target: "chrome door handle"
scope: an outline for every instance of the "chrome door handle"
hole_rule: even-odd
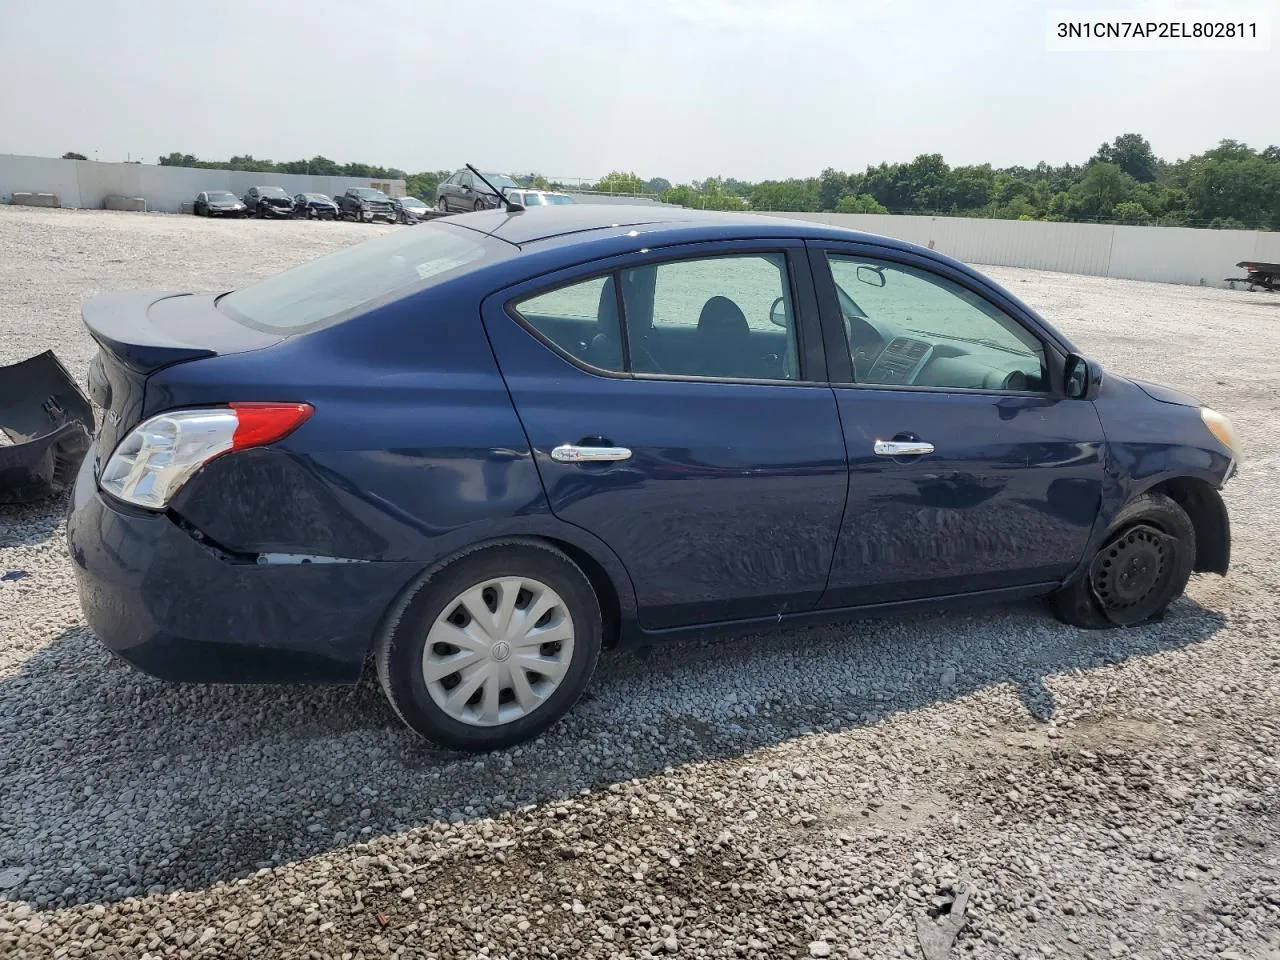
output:
[[[564,463],[598,462],[621,461],[631,458],[632,452],[629,448],[610,446],[583,446],[568,444],[563,444],[554,448],[550,455],[553,460]]]
[[[888,457],[917,456],[933,453],[935,448],[931,443],[919,441],[888,441],[876,440],[873,447],[874,453],[878,456]]]

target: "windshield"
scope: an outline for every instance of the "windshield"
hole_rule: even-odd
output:
[[[331,202],[329,197],[325,195],[316,193],[305,193],[303,195],[306,199],[325,202]]]
[[[547,204],[556,205],[570,204],[574,202],[572,198],[566,195],[549,194],[544,197]]]
[[[276,186],[263,186],[257,188],[260,196],[269,197],[288,197],[283,188]]]
[[[486,179],[495,187],[501,190],[510,188],[517,189],[519,185],[514,180],[507,176],[495,173],[486,172],[481,175]],[[485,188],[483,181],[478,181],[476,187]]]
[[[425,203],[417,198],[411,197],[405,197],[400,199],[401,205],[418,208],[425,208]]]
[[[229,192],[225,191],[211,191],[206,194],[210,201],[227,202],[233,202],[237,200],[235,196]]]
[[[402,297],[515,253],[515,247],[472,231],[435,224],[425,224],[419,229],[388,234],[341,250],[220,298],[217,306],[230,317],[250,327],[271,332],[297,333],[330,322],[337,322],[373,305]]]
[[[353,192],[362,199],[388,199],[384,193],[380,190],[368,188],[356,188]]]

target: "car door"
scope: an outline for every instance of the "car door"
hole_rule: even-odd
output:
[[[194,211],[196,215],[203,215],[207,210],[207,192],[201,192],[196,198],[194,206]]]
[[[482,309],[486,331],[529,439],[551,508],[558,518],[590,531],[614,551],[631,575],[645,629],[780,615],[813,608],[825,587],[848,486],[844,444],[832,390],[826,385],[816,310],[802,243],[704,243],[650,251],[550,275],[489,296]]]
[[[460,176],[459,186],[454,199],[456,209],[462,212],[468,212],[473,209],[476,193],[473,175],[468,172],[463,172]]]
[[[1060,387],[1065,351],[1025,308],[974,276],[942,261],[876,246],[810,243],[810,257],[822,311],[829,363],[851,468],[849,494],[824,608],[1032,586],[1060,581],[1077,565],[1100,510],[1104,435],[1092,402],[1065,398]]]

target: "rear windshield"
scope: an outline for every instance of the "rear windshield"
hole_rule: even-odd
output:
[[[230,317],[250,327],[271,332],[293,334],[348,318],[364,309],[408,295],[514,254],[517,247],[472,231],[440,224],[425,224],[411,231],[398,231],[354,245],[219,298],[218,307]]]

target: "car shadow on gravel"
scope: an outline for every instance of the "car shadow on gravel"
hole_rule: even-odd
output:
[[[431,748],[403,729],[369,678],[357,687],[215,687],[158,683],[111,658],[84,626],[68,629],[0,683],[0,898],[27,900],[39,907],[119,900],[123,897],[198,887],[444,819],[471,819],[548,801],[691,762],[734,758],[816,731],[852,729],[1001,684],[1017,694],[1032,723],[1055,715],[1050,677],[1178,650],[1211,638],[1225,623],[1221,615],[1183,598],[1161,623],[1126,630],[1087,632],[1059,625],[1034,603],[1000,607],[981,613],[870,621],[606,655],[587,695],[569,716],[534,743],[477,758]]]

